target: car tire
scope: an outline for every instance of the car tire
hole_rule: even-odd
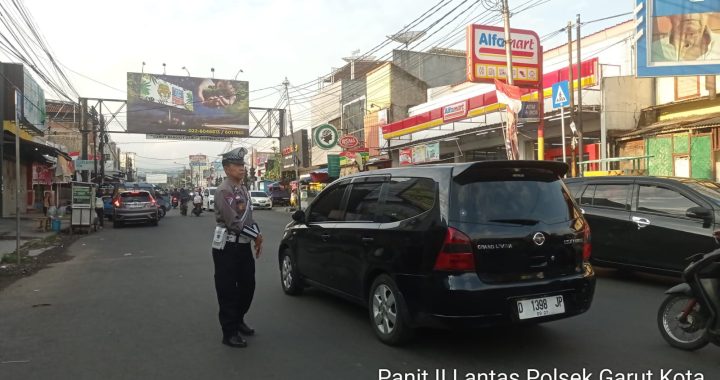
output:
[[[304,287],[293,258],[289,249],[285,248],[282,252],[280,258],[281,285],[284,292],[289,295],[300,295],[303,291]]]
[[[369,290],[368,301],[369,317],[373,330],[380,341],[388,345],[395,346],[404,344],[413,336],[414,330],[408,325],[408,311],[403,297],[392,278],[386,274],[380,274],[373,282]]]

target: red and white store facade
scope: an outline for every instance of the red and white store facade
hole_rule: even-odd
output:
[[[506,159],[503,125],[506,120],[504,105],[498,103],[494,85],[467,82],[448,88],[433,89],[429,91],[429,102],[410,108],[409,117],[382,127],[382,137],[388,141],[387,149],[395,166],[440,162],[468,162],[484,160]],[[614,129],[627,130],[635,128],[632,116],[620,123],[613,121],[609,126],[604,120],[603,102],[608,100],[608,92],[603,89],[603,78],[612,76],[632,81],[632,22],[625,22],[583,38],[581,73],[579,80],[577,62],[573,62],[573,86],[577,100],[578,83],[582,86],[583,108],[583,160],[601,159],[610,149],[607,144],[601,145]],[[544,51],[543,67],[544,135],[544,159],[561,161],[563,157],[560,110],[552,108],[552,84],[569,79],[567,46],[562,46]],[[537,119],[533,122],[518,122],[518,140],[521,159],[538,159],[538,123]],[[570,162],[571,143],[570,116],[567,108],[565,114],[565,142],[568,162]],[[537,90],[523,88],[522,101],[538,102],[539,95]],[[633,102],[632,94],[614,88],[612,97]]]

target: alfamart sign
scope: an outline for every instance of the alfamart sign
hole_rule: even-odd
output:
[[[467,76],[469,81],[478,82],[492,82],[496,79],[507,80],[506,43],[504,36],[504,29],[500,27],[481,25],[469,25],[467,31]],[[511,39],[510,43],[513,63],[513,78],[516,84],[533,85],[538,83],[540,79],[540,56],[541,48],[538,35],[534,32],[529,30],[511,29]]]

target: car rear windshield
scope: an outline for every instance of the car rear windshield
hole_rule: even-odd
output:
[[[214,188],[207,190],[209,191],[209,195],[213,195],[214,197],[216,189]]]
[[[268,194],[264,192],[260,192],[254,191],[255,192],[251,192],[251,196],[254,197],[268,197]]]
[[[146,192],[137,192],[139,193],[131,192],[127,192],[125,193],[121,193],[120,195],[124,203],[125,202],[150,202],[150,195]]]
[[[564,222],[574,219],[576,214],[571,198],[564,188],[560,179],[550,171],[539,169],[492,168],[471,168],[454,179],[450,193],[450,219],[465,223],[502,223],[526,225],[533,225],[541,222],[549,224]]]

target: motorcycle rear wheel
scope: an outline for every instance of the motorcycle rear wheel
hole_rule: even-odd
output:
[[[671,294],[664,300],[659,309],[657,317],[658,327],[663,338],[672,346],[683,350],[692,351],[699,349],[707,345],[710,341],[707,331],[707,325],[709,317],[701,307],[699,303],[697,303],[684,322],[679,319],[684,309],[692,299],[692,298],[682,294]]]

